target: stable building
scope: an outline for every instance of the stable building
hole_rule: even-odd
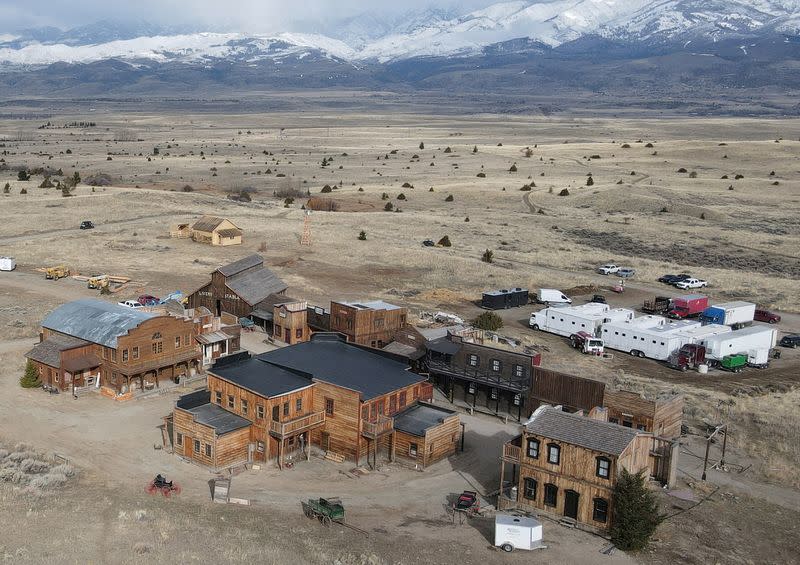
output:
[[[200,352],[195,341],[195,324],[191,319],[133,309],[96,299],[81,299],[59,306],[43,320],[40,341],[26,356],[36,366],[43,383],[62,390],[91,386],[105,387],[117,394],[130,392],[137,385],[142,390],[159,387],[163,379],[174,379],[200,370]]]
[[[189,295],[189,308],[204,307],[217,316],[227,313],[240,318],[250,317],[256,311],[262,309],[262,304],[273,295],[283,295],[288,287],[274,272],[264,266],[264,260],[260,255],[254,254],[218,268],[211,275],[210,281]],[[264,307],[271,315],[274,303]]]
[[[203,216],[191,226],[191,236],[194,241],[208,244],[216,246],[221,246],[238,245],[242,244],[242,230],[228,219],[212,216]]]
[[[403,458],[423,467],[455,453],[462,437],[459,417],[453,412],[423,403],[432,401],[433,391],[423,376],[408,371],[407,365],[379,352],[349,343],[338,333],[316,333],[310,340],[253,357],[244,352],[220,359],[208,372],[209,403],[249,421],[249,440],[229,459],[253,462],[276,461],[279,466],[308,457],[312,446],[322,450],[330,460],[350,459],[359,465],[365,458],[373,467],[380,458]],[[174,420],[173,446],[176,452],[182,452],[177,441],[192,441],[207,429],[182,416],[184,424],[178,424],[178,409],[177,405]],[[217,450],[230,451],[232,444],[240,440],[218,434],[218,443],[212,443],[208,457],[201,445],[201,458],[193,450],[187,457],[209,467]]]

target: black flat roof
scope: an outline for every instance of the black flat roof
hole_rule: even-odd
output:
[[[250,358],[245,360],[220,366],[215,366],[208,370],[209,373],[267,398],[279,396],[310,386],[312,382],[310,377],[304,377],[280,367],[267,363],[256,358]]]
[[[184,409],[193,415],[196,422],[210,427],[214,429],[218,435],[223,435],[250,426],[251,422],[242,417],[227,411],[213,403],[209,403],[189,408]]]
[[[410,372],[407,365],[347,343],[342,335],[330,333],[319,333],[312,335],[312,340],[259,355],[257,359],[268,364],[308,375],[314,379],[361,393],[362,400],[369,400],[426,380],[423,376]]]
[[[427,430],[435,427],[441,424],[444,419],[456,414],[454,411],[429,405],[430,404],[418,403],[395,415],[394,418],[394,426],[395,430],[405,432],[420,437],[424,436]]]

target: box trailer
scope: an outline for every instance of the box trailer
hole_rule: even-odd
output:
[[[494,310],[512,308],[527,305],[529,301],[529,290],[520,288],[506,289],[483,292],[481,306],[484,308]]]
[[[544,547],[542,542],[543,534],[541,523],[537,520],[532,518],[502,514],[495,515],[495,546],[500,548],[507,552],[511,552],[515,549],[532,550]]]
[[[735,329],[741,328],[751,324],[754,320],[756,308],[754,303],[742,301],[734,301],[726,303],[716,304],[705,309],[701,315],[701,321],[705,324],[715,324],[731,326]]]
[[[647,320],[643,320],[637,323],[637,318],[627,322],[615,322],[603,324],[601,337],[604,343],[604,347],[626,352],[639,357],[645,357],[663,361],[668,359],[672,353],[678,350],[690,340],[682,331],[700,325],[698,321],[682,320],[673,322],[659,316],[646,316]],[[660,323],[652,318],[660,318]]]
[[[709,305],[707,296],[700,294],[689,294],[681,296],[672,299],[672,306],[668,313],[668,317],[676,319],[684,319],[699,316]]]
[[[536,296],[539,303],[543,304],[560,303],[571,304],[572,300],[561,291],[556,289],[539,289]]]
[[[700,342],[705,346],[707,359],[719,362],[726,356],[740,354],[748,354],[748,364],[755,366],[767,366],[770,350],[775,347],[778,331],[768,326],[756,325],[713,336]]]
[[[16,263],[14,257],[0,257],[0,271],[13,271],[16,267]]]
[[[598,336],[600,328],[604,323],[632,319],[634,315],[633,310],[618,308],[613,310],[608,304],[588,303],[582,305],[570,307],[549,307],[531,315],[529,324],[532,329],[544,331],[567,337],[582,331],[586,332],[594,336]]]
[[[721,334],[729,333],[733,331],[730,326],[717,324],[709,324],[705,325],[696,325],[682,330],[682,332],[688,339],[687,343],[692,344],[697,344],[710,337]]]

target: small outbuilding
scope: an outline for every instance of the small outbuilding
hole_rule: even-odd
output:
[[[214,216],[203,216],[191,227],[192,235],[192,239],[197,242],[210,244],[216,246],[221,246],[238,245],[242,244],[242,230],[228,219]]]
[[[529,289],[517,288],[511,289],[503,289],[484,292],[482,296],[481,307],[493,310],[512,308],[528,305],[529,299]]]

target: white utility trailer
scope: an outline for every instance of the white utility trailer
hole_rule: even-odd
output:
[[[777,338],[777,330],[763,325],[755,325],[719,335],[712,336],[700,342],[706,349],[706,358],[720,362],[727,355],[748,354],[748,365],[762,367],[767,365],[770,351],[775,347]]]
[[[755,314],[756,306],[754,303],[742,301],[734,301],[725,303],[715,304],[705,309],[701,316],[701,320],[706,324],[711,323],[731,326],[735,329],[747,326],[753,322]]]
[[[542,542],[543,531],[541,523],[537,520],[532,518],[516,516],[504,514],[497,514],[495,518],[495,546],[500,548],[507,552],[511,552],[515,549],[530,550],[546,548]]]
[[[687,320],[671,321],[659,316],[645,316],[628,321],[603,324],[601,337],[606,348],[627,352],[634,356],[645,357],[658,360],[667,360],[671,354],[690,342],[690,338],[683,332],[688,329],[700,326],[700,322]]]
[[[0,257],[0,271],[13,271],[16,267],[16,263],[14,257],[9,257],[3,256],[5,257]]]
[[[598,336],[602,325],[609,322],[629,320],[634,317],[634,313],[631,309],[617,308],[613,309],[606,304],[594,303],[588,303],[583,305],[567,307],[546,308],[531,315],[529,322],[531,328],[567,337],[582,331],[586,332],[594,336]]]

